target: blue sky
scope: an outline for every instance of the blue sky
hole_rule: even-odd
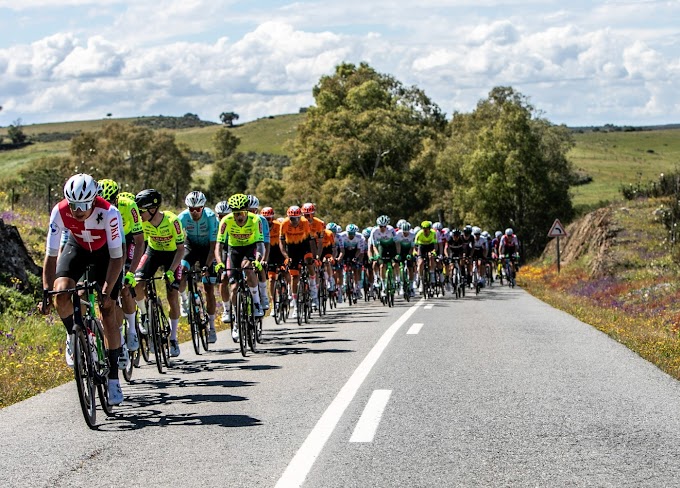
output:
[[[649,1],[429,0],[315,1],[145,0],[0,0],[0,126],[21,118],[24,124],[55,121],[101,118],[110,112],[116,117],[194,112],[204,119],[217,121],[221,111],[237,111],[241,122],[264,116],[295,112],[313,103],[312,86],[339,63],[366,61],[380,72],[391,74],[404,83],[419,85],[445,112],[468,111],[496,85],[511,85],[523,93],[553,122],[574,125],[623,124],[644,125],[680,122],[680,0]]]

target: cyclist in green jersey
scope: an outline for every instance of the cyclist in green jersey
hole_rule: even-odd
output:
[[[215,251],[215,258],[217,262],[215,269],[224,283],[228,276],[231,287],[231,293],[232,309],[235,305],[237,283],[235,274],[245,267],[247,283],[253,298],[256,317],[262,317],[265,311],[261,308],[257,277],[253,269],[260,271],[262,267],[261,263],[265,253],[264,238],[262,228],[262,222],[259,216],[248,211],[249,200],[247,195],[241,194],[235,194],[229,198],[228,205],[232,212],[223,218],[220,223]],[[235,323],[232,327],[232,340],[238,341],[238,330]],[[222,249],[228,244],[227,261],[226,266],[222,259]],[[228,269],[228,273],[223,272]]]
[[[423,221],[421,224],[421,228],[416,235],[415,240],[415,245],[417,250],[418,260],[418,271],[421,277],[423,276],[424,259],[429,259],[430,271],[430,283],[434,282],[434,269],[435,264],[434,259],[438,243],[437,234],[432,229],[432,221]]]
[[[140,209],[147,248],[135,273],[135,278],[145,280],[151,278],[162,265],[164,269],[166,281],[167,296],[170,307],[169,317],[171,326],[170,353],[172,357],[179,356],[180,351],[177,339],[177,330],[180,316],[179,295],[179,286],[182,274],[181,260],[184,254],[184,232],[180,222],[175,214],[171,212],[158,210],[163,200],[161,195],[156,189],[146,189],[136,194],[135,201]],[[140,282],[136,288],[136,294],[137,304],[144,318],[146,314],[145,300],[146,292],[144,283]]]
[[[116,306],[116,313],[123,313],[128,323],[127,337],[124,338],[128,350],[134,352],[140,347],[136,329],[136,304],[130,292],[130,287],[135,287],[136,283],[134,275],[129,269],[136,269],[144,252],[144,237],[139,210],[134,200],[134,195],[130,198],[126,195],[119,192],[119,186],[114,180],[102,178],[99,182],[99,195],[119,209],[122,218],[124,239],[124,251],[126,258],[124,280],[120,295],[122,307]],[[127,352],[124,347],[124,363],[128,361]],[[122,324],[122,316],[118,320]]]

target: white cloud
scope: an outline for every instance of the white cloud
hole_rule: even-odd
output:
[[[59,28],[33,41],[0,49],[0,91],[4,96],[0,125],[21,116],[25,121],[77,119],[89,114],[143,115],[152,113],[181,114],[191,111],[214,121],[225,108],[239,112],[242,121],[283,112],[294,112],[312,102],[311,91],[322,75],[331,74],[338,63],[367,61],[379,71],[391,74],[407,85],[416,84],[446,111],[469,110],[495,85],[513,85],[527,95],[555,121],[582,125],[601,122],[680,121],[680,96],[671,84],[680,77],[680,36],[672,19],[680,15],[680,1],[614,5],[602,1],[594,7],[585,0],[570,3],[475,1],[455,2],[436,0],[416,3],[393,0],[277,4],[259,8],[228,0],[168,0],[160,10],[155,2],[105,1],[110,24],[90,31],[86,25],[74,25],[67,32]],[[49,7],[61,5],[82,6],[90,13],[98,2],[83,0],[25,0],[21,8]],[[663,18],[654,19],[654,11],[663,12]]]

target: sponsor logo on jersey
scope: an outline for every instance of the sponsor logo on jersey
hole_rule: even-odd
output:
[[[138,223],[139,221],[139,216],[137,211],[135,208],[131,208],[130,211],[134,223]]]
[[[50,233],[53,234],[57,233],[58,231],[57,226],[53,223],[51,223],[50,226]]]
[[[118,239],[120,238],[119,225],[118,219],[117,217],[113,217],[110,221],[109,225],[111,229],[111,234],[113,240]]]
[[[177,220],[175,220],[174,223],[175,229],[178,235],[180,235],[182,234],[182,230],[180,222]]]

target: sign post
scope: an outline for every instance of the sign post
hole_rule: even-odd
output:
[[[567,237],[568,235],[564,227],[558,219],[555,220],[548,234],[548,237],[556,237],[557,239],[556,243],[557,255],[557,270],[559,275],[561,269],[560,256],[560,237]]]

